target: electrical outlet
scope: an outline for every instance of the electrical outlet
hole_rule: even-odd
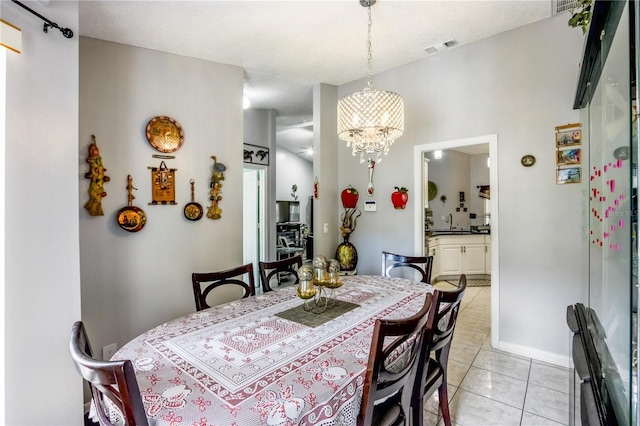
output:
[[[102,352],[102,356],[103,360],[110,360],[113,356],[117,350],[117,343],[113,343],[103,347]]]

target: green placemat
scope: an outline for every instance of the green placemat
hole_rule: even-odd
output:
[[[310,312],[304,310],[304,304],[295,307],[275,314],[276,316],[305,325],[311,327],[316,327],[325,323],[335,318],[360,306],[360,305],[336,299],[334,307],[328,307],[324,312],[317,314]]]

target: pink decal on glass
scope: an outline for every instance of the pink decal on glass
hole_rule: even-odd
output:
[[[604,172],[606,173],[608,169],[608,167],[606,164],[603,168]]]
[[[617,167],[620,168],[622,167],[622,160],[623,159],[619,158],[617,160]]]
[[[619,228],[623,228],[624,226],[624,220],[620,220],[618,226],[619,224]]]
[[[608,183],[610,187],[611,192],[615,192],[615,187],[616,183],[614,179],[613,179],[608,182]]]

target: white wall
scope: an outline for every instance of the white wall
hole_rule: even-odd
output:
[[[500,199],[500,331],[499,340],[502,348],[555,362],[568,361],[570,344],[565,321],[565,306],[581,300],[586,280],[586,241],[581,231],[582,189],[580,185],[555,185],[554,126],[579,120],[579,112],[572,109],[583,40],[581,32],[566,26],[566,15],[554,17],[409,64],[374,76],[374,83],[377,88],[399,92],[405,101],[405,133],[393,146],[389,154],[375,169],[377,212],[363,214],[351,240],[359,252],[358,273],[379,273],[380,251],[385,250],[413,253],[413,196],[419,188],[413,188],[413,146],[497,133]],[[342,145],[339,149],[339,188],[351,184],[358,188],[366,188],[368,169]],[[405,210],[395,210],[387,200],[393,186],[409,187],[409,204]],[[338,87],[338,97],[360,90],[366,85],[363,80]],[[534,167],[527,168],[520,166],[520,158],[526,154],[536,155],[538,161]]]
[[[303,159],[291,151],[278,147],[276,151],[277,172],[276,183],[276,199],[280,201],[293,201],[294,197],[291,196],[293,184],[297,185],[297,199],[300,203],[300,223],[306,223],[306,211],[309,197],[313,195],[313,185],[314,181],[313,170],[313,163]]]
[[[103,199],[104,217],[92,217],[80,208],[80,233],[82,293],[82,312],[95,349],[115,341],[119,346],[152,327],[195,310],[191,282],[191,272],[206,272],[238,266],[242,263],[243,124],[242,95],[243,69],[226,65],[86,38],[80,38],[80,101],[79,168],[76,172],[80,187],[80,197],[75,202],[81,206],[87,199],[88,181],[82,177],[88,168],[84,162],[91,134],[95,135],[110,182],[106,184],[107,197]],[[157,115],[165,115],[175,118],[185,131],[185,141],[172,160],[165,160],[168,167],[176,168],[176,206],[151,206],[151,176],[148,167],[159,166],[160,160],[151,157],[157,153],[147,142],[144,131],[148,120]],[[195,199],[205,207],[209,205],[209,186],[214,156],[227,167],[221,200],[222,218],[214,221],[205,217],[194,223],[183,217],[183,207],[190,199],[189,179],[195,179]],[[133,203],[147,213],[147,225],[138,233],[129,233],[117,227],[114,214],[127,204],[126,176],[132,174],[135,199]]]
[[[10,425],[82,425],[82,382],[75,370],[69,354],[69,339],[72,323],[80,319],[80,286],[78,234],[78,36],[66,40],[55,28],[43,34],[41,20],[27,13],[11,2],[1,1],[0,5],[2,17],[22,28],[22,54],[6,53],[6,90],[1,97],[6,104],[6,127],[1,127],[6,144],[3,149],[6,160],[2,183],[6,188],[4,202],[6,206],[4,229],[5,262],[4,285],[5,350],[4,355],[6,416],[0,423]],[[78,6],[76,2],[53,1],[45,8],[37,4],[27,3],[54,21],[78,33]]]
[[[265,169],[266,187],[266,214],[264,218],[267,225],[265,231],[265,235],[267,242],[267,248],[266,259],[276,259],[276,228],[275,224],[276,218],[275,204],[276,196],[276,176],[277,164],[275,153],[277,148],[276,143],[276,121],[277,111],[273,109],[263,109],[251,108],[243,111],[243,131],[244,143],[259,146],[268,147],[270,155],[269,164]],[[249,168],[260,168],[260,166],[256,166],[244,163],[242,167]]]

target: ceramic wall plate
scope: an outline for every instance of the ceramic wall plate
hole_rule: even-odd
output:
[[[145,212],[141,209],[137,207],[133,206],[128,206],[121,209],[117,214],[116,218],[119,226],[126,231],[131,232],[137,232],[141,230],[144,226],[146,222],[146,216]]]
[[[184,133],[179,123],[173,118],[165,116],[158,116],[151,119],[146,126],[146,137],[151,146],[159,152],[168,153],[177,151],[184,144]]]
[[[526,155],[521,158],[521,164],[526,167],[530,167],[534,165],[536,161],[535,157],[532,155]]]
[[[436,196],[438,192],[438,190],[436,184],[432,181],[428,181],[428,199],[429,201],[433,200]]]

